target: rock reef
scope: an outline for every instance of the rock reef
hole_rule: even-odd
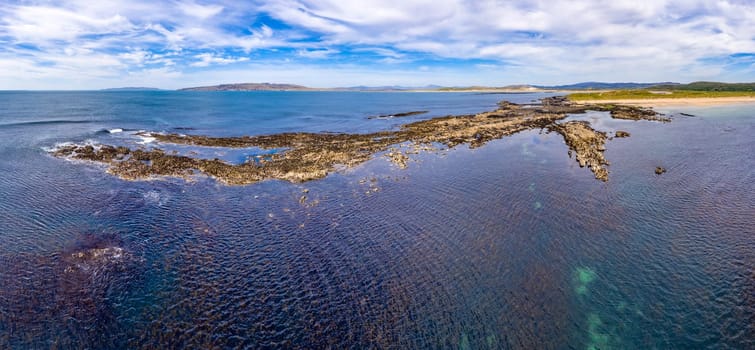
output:
[[[608,177],[607,162],[604,156],[606,133],[594,130],[587,122],[559,122],[569,114],[584,113],[589,110],[610,112],[612,118],[634,120],[669,121],[651,109],[628,106],[598,105],[576,105],[561,97],[545,98],[539,105],[521,105],[502,101],[496,110],[472,115],[446,116],[405,124],[397,130],[377,132],[366,134],[326,133],[285,133],[256,136],[220,137],[142,132],[141,136],[152,137],[160,143],[191,145],[211,147],[282,149],[268,157],[235,165],[216,159],[203,159],[167,153],[157,148],[151,149],[104,145],[71,145],[60,147],[52,152],[54,156],[99,162],[109,165],[108,172],[125,179],[134,180],[158,176],[188,177],[199,171],[228,184],[241,185],[271,179],[300,182],[323,178],[339,166],[352,167],[371,159],[377,154],[383,153],[400,168],[406,167],[407,155],[416,152],[399,150],[396,145],[407,144],[416,150],[436,150],[467,144],[471,148],[479,147],[490,141],[526,130],[543,129],[560,133],[582,167],[588,166],[597,179],[606,181]]]
[[[581,167],[589,167],[597,179],[607,182],[608,176],[608,171],[606,167],[610,163],[604,158],[605,144],[607,137],[604,132],[597,131],[590,127],[590,123],[583,121],[573,121],[561,124],[553,124],[547,128],[562,135],[571,152],[575,152],[575,157]]]
[[[424,114],[430,112],[428,111],[411,111],[409,112],[405,112],[392,114],[388,114],[373,116],[368,117],[368,119],[387,119],[394,118],[411,116]]]

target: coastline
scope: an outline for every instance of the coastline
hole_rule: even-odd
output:
[[[740,96],[738,97],[703,97],[681,98],[665,98],[643,99],[624,99],[590,100],[582,100],[572,101],[573,103],[583,105],[610,104],[631,105],[645,107],[678,107],[676,106],[696,107],[735,104],[745,104],[750,103],[755,104],[755,97],[749,96]]]

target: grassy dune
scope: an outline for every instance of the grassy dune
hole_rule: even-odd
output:
[[[733,97],[755,97],[755,91],[711,91],[665,90],[644,90],[626,90],[606,91],[583,93],[572,93],[567,96],[569,100],[574,101],[615,100],[634,100],[657,99],[690,98],[710,98]]]

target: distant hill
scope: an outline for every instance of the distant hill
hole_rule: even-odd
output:
[[[687,84],[680,84],[672,85],[660,84],[651,87],[654,89],[673,90],[696,91],[755,91],[755,83],[733,83],[711,82],[700,81]]]
[[[373,86],[375,87],[369,86],[355,86],[351,87],[342,87],[329,89],[327,90],[344,91],[406,91],[414,88],[410,88],[401,86]]]
[[[100,91],[157,91],[162,90],[162,89],[150,87],[121,87],[117,88],[109,88],[103,89]]]
[[[670,82],[648,83],[622,82],[618,83],[596,82],[583,82],[579,83],[566,85],[546,86],[541,86],[535,85],[535,87],[542,89],[565,90],[601,90],[624,89],[640,89],[653,87],[661,85],[666,86],[672,86],[679,85],[679,83]]]
[[[421,87],[393,86],[361,86],[330,88],[314,88],[293,84],[267,83],[242,83],[184,88],[178,91],[371,91],[375,92],[408,91],[484,91],[514,93],[519,92],[534,92],[546,90],[627,90],[646,89],[669,90],[714,91],[755,91],[755,83],[731,83],[709,82],[696,82],[688,84],[683,84],[672,82],[644,83],[626,82],[613,83],[603,82],[582,82],[574,84],[549,86],[541,85],[513,85],[494,87],[486,86],[446,87],[435,85],[429,85]],[[119,88],[106,90],[110,91],[126,91],[159,90],[152,88]]]
[[[404,86],[395,85],[391,86],[363,86],[343,87],[328,89],[326,90],[343,91],[372,91],[379,92],[402,91],[429,90],[436,90],[442,88],[442,86],[435,85],[417,86],[409,87],[411,86]]]
[[[442,87],[436,89],[439,91],[489,91],[512,92],[522,92],[537,91],[542,89],[529,85],[509,85],[507,86],[494,87],[488,86],[478,86],[456,87]]]
[[[304,86],[292,84],[262,83],[239,83],[237,84],[225,84],[210,86],[194,87],[179,89],[179,91],[301,91],[314,90]]]
[[[430,85],[419,87],[412,87],[393,85],[395,86],[358,86],[348,87],[326,88],[313,88],[300,85],[290,84],[266,83],[240,83],[236,84],[225,84],[210,86],[195,87],[179,89],[179,91],[368,91],[379,92],[402,91],[425,90],[435,90],[443,87],[435,85]]]

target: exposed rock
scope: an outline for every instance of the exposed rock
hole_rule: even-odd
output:
[[[615,137],[620,138],[630,137],[630,133],[625,131],[617,130],[615,133]]]
[[[543,98],[543,105],[529,108],[505,101],[500,102],[497,110],[472,115],[446,116],[405,124],[398,130],[365,134],[325,133],[286,133],[256,136],[220,137],[142,132],[138,135],[155,138],[157,142],[215,147],[257,147],[265,149],[283,149],[265,159],[251,160],[236,166],[217,159],[202,159],[166,153],[159,149],[130,149],[126,147],[82,145],[64,146],[53,152],[54,156],[94,161],[110,165],[107,171],[124,179],[136,180],[157,176],[189,177],[198,171],[229,184],[247,184],[269,179],[279,179],[294,182],[299,182],[322,178],[339,167],[352,167],[371,159],[374,154],[386,151],[394,145],[411,142],[414,151],[391,150],[386,155],[400,168],[406,167],[408,154],[437,149],[436,144],[451,148],[461,144],[468,144],[470,148],[480,147],[489,141],[526,130],[547,128],[563,135],[568,145],[576,154],[581,166],[588,166],[598,179],[606,181],[608,163],[603,156],[606,135],[591,128],[587,122],[555,123],[571,113],[583,113],[588,110],[611,111],[611,117],[625,119],[665,120],[652,110],[626,106],[576,105],[561,97]]]
[[[391,148],[389,152],[386,155],[390,160],[394,164],[401,169],[405,169],[407,166],[407,162],[409,158],[408,156],[407,156],[398,149],[396,148]]]
[[[597,104],[591,106],[591,109],[602,111],[608,111],[611,113],[611,117],[615,119],[632,120],[645,120],[665,122],[670,122],[670,119],[660,114],[649,108],[639,107],[640,106],[620,105]]]
[[[428,111],[409,111],[411,112],[407,112],[392,114],[388,114],[368,117],[368,119],[386,119],[393,118],[404,117],[423,114],[428,113]]]
[[[554,97],[542,98],[541,102],[543,106],[563,106],[572,105],[566,96],[552,96]]]
[[[605,142],[607,138],[604,132],[597,131],[591,128],[588,122],[582,121],[573,121],[561,124],[554,124],[548,127],[551,130],[557,132],[563,136],[566,143],[569,147],[576,155],[576,159],[581,167],[587,166],[594,174],[596,179],[607,181],[608,177],[608,172],[606,168],[608,163],[603,154],[605,150]]]
[[[667,171],[664,167],[658,166],[655,169],[655,174],[660,175],[666,172]]]

